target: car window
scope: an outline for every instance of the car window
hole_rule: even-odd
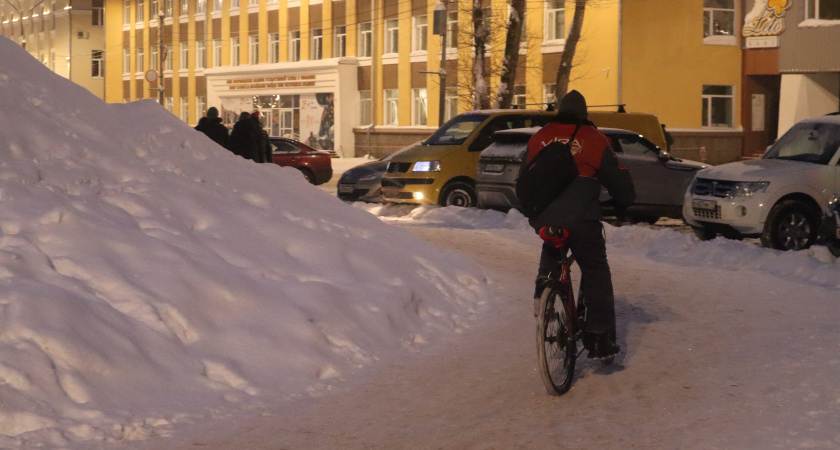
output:
[[[275,140],[271,142],[272,153],[298,153],[299,149],[293,144],[287,141]]]
[[[840,124],[813,122],[797,123],[777,141],[765,155],[764,159],[782,159],[803,161],[821,164],[827,164],[834,155],[840,146]]]
[[[485,114],[465,114],[457,116],[446,123],[428,139],[425,142],[426,145],[458,145],[463,143],[478,126],[486,120],[488,116]]]
[[[622,135],[614,138],[614,141],[618,141],[620,149],[619,151],[631,155],[655,157],[659,154],[658,148],[654,144],[635,135]]]

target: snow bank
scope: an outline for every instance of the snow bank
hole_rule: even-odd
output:
[[[130,440],[165,434],[171,422],[326,392],[359,370],[441,332],[454,332],[467,325],[486,289],[481,269],[461,257],[435,249],[306,183],[296,170],[251,163],[219,147],[152,101],[107,105],[82,88],[54,74],[7,38],[0,37],[0,203],[0,398],[0,447],[65,444],[90,440]]]

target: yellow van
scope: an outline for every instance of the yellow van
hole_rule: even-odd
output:
[[[477,206],[477,195],[475,187],[480,153],[491,143],[493,133],[500,130],[544,126],[557,114],[553,110],[484,110],[462,113],[447,122],[430,137],[392,158],[381,181],[383,197],[388,202],[470,207]],[[662,148],[666,148],[664,134],[656,116],[649,114],[596,111],[589,111],[589,119],[599,127],[622,128],[641,134]]]

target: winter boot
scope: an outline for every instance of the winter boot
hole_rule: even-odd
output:
[[[610,360],[616,356],[620,351],[620,346],[615,343],[616,339],[614,333],[598,332],[590,332],[584,339],[584,345],[588,352],[587,358],[590,359],[605,361]]]

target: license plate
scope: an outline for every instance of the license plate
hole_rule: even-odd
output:
[[[485,167],[485,172],[502,172],[504,169],[505,165],[503,164],[487,164]]]
[[[343,185],[338,187],[338,191],[341,193],[352,193],[353,191],[353,186],[351,185]]]
[[[716,210],[717,205],[715,201],[710,200],[692,199],[692,207],[696,209],[712,210]]]

